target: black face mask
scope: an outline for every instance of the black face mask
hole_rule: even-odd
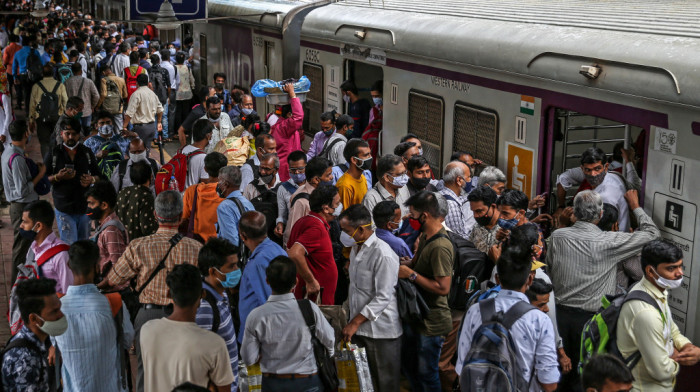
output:
[[[86,211],[86,215],[88,215],[91,220],[99,220],[103,217],[104,211],[98,207],[96,208],[90,208],[88,207]]]
[[[489,216],[485,214],[484,216],[478,217],[474,217],[476,223],[483,227],[485,227],[489,225],[490,224],[493,217],[493,213]],[[489,207],[489,211],[490,209],[492,207]],[[487,212],[488,214],[488,209]]]
[[[415,178],[415,177],[410,179],[411,183],[418,189],[421,190],[425,188],[430,182],[430,178]]]

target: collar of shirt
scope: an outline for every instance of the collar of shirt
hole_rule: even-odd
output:
[[[357,253],[361,252],[363,249],[367,249],[370,248],[379,240],[375,231],[364,243],[360,244],[355,244],[354,246]]]
[[[18,338],[26,338],[36,345],[42,353],[47,352],[45,344],[41,342],[37,336],[36,336],[25,324],[15,336]],[[34,355],[33,353],[32,351],[32,355]]]
[[[203,288],[208,291],[213,295],[217,302],[219,302],[225,299],[225,291],[223,295],[219,294],[210,284],[203,280]]]
[[[52,247],[60,241],[56,236],[54,232],[51,232],[44,240],[41,245],[37,245],[36,241],[32,242],[31,248],[34,253],[36,258],[39,258],[40,255],[47,250]]]
[[[178,228],[176,227],[171,227],[159,226],[156,233],[173,234],[173,235],[178,232]]]
[[[102,224],[106,223],[112,220],[118,220],[118,216],[117,216],[116,212],[113,211],[110,215],[109,214],[101,225],[100,223],[100,228],[102,225]]]
[[[573,227],[576,228],[588,231],[593,231],[602,232],[602,230],[596,225],[592,223],[578,220],[574,223]]]
[[[515,301],[519,301],[521,300],[526,302],[529,303],[529,301],[527,297],[524,293],[516,291],[504,289],[501,289],[501,290],[498,295],[498,296],[502,296],[502,299],[507,299]]]
[[[290,178],[290,179],[285,182],[287,182],[294,186],[295,189],[298,189],[299,187],[300,186],[296,184],[292,178]]]
[[[237,198],[241,198],[243,197],[241,191],[239,190],[235,190],[230,193],[230,194],[225,197],[228,199]]]
[[[278,302],[295,300],[294,294],[292,293],[288,293],[284,294],[278,295],[273,294],[269,296],[268,301],[269,302]]]
[[[330,229],[330,226],[328,222],[318,213],[311,211],[310,211],[308,215],[320,220],[323,224],[327,231],[328,230]]]
[[[74,295],[81,296],[86,294],[95,293],[99,293],[99,290],[95,284],[83,284],[81,285],[71,285],[67,288],[66,295]]]
[[[450,196],[454,198],[458,203],[463,204],[467,201],[467,195],[464,193],[460,193],[462,194],[458,195],[451,189],[446,186],[439,192],[441,192]],[[450,201],[449,198],[448,201]]]
[[[25,155],[25,150],[20,147],[16,145],[12,144],[11,147],[15,152],[23,156]]]
[[[265,250],[272,242],[273,241],[269,238],[265,238],[253,251],[250,256],[249,259],[254,259],[257,255]]]
[[[657,299],[663,302],[667,302],[668,290],[661,291],[652,283],[644,276],[642,279],[642,285],[645,290],[652,295]]]
[[[377,182],[375,187],[378,192],[380,196],[383,200],[393,200],[395,199],[386,189],[380,182]],[[397,196],[398,194],[398,189],[397,191]]]

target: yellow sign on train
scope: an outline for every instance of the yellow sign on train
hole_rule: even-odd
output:
[[[533,169],[535,165],[534,160],[534,150],[521,146],[510,143],[506,143],[507,166],[507,185],[509,188],[519,190],[525,193],[529,198],[533,198]]]

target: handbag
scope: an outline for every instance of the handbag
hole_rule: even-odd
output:
[[[333,359],[329,356],[325,347],[316,336],[316,322],[310,301],[306,299],[296,301],[298,304],[307,326],[310,330],[312,347],[316,361],[318,374],[323,384],[326,391],[333,391],[337,389],[339,385],[335,364]]]
[[[415,285],[406,279],[399,279],[396,287],[397,293],[397,303],[400,317],[404,322],[413,323],[421,322],[424,318],[428,316],[430,309]]]
[[[367,356],[365,348],[345,342],[341,347],[335,358],[339,381],[339,385],[338,392],[374,392]]]
[[[342,341],[342,330],[347,324],[348,317],[346,309],[339,305],[322,305],[321,302],[323,288],[321,288],[316,298],[315,302],[334,331],[336,343]]]

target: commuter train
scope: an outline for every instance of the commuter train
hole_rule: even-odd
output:
[[[383,80],[383,127],[380,153],[389,153],[407,131],[420,136],[425,156],[438,174],[454,150],[463,150],[504,170],[510,187],[521,189],[531,197],[545,192],[553,196],[558,173],[578,165],[581,151],[595,145],[611,153],[615,143],[636,144],[640,158],[641,197],[645,210],[652,215],[664,238],[684,250],[685,276],[682,287],[670,293],[674,320],[689,338],[700,342],[700,314],[697,310],[700,285],[700,261],[694,243],[700,236],[696,231],[700,182],[692,182],[692,172],[700,173],[700,25],[700,6],[686,1],[619,0],[578,2],[573,0],[533,0],[516,2],[456,0],[411,1],[404,0],[287,1],[208,0],[209,22],[189,25],[199,54],[195,73],[200,83],[212,84],[213,72],[226,72],[228,85],[237,84],[248,87],[262,77],[277,80],[305,75],[312,81],[305,105],[304,129],[310,136],[320,128],[318,116],[326,110],[345,110],[339,86],[346,78],[355,81],[363,97],[369,98],[369,88],[376,80]],[[255,100],[258,112],[272,111],[263,98]]]

